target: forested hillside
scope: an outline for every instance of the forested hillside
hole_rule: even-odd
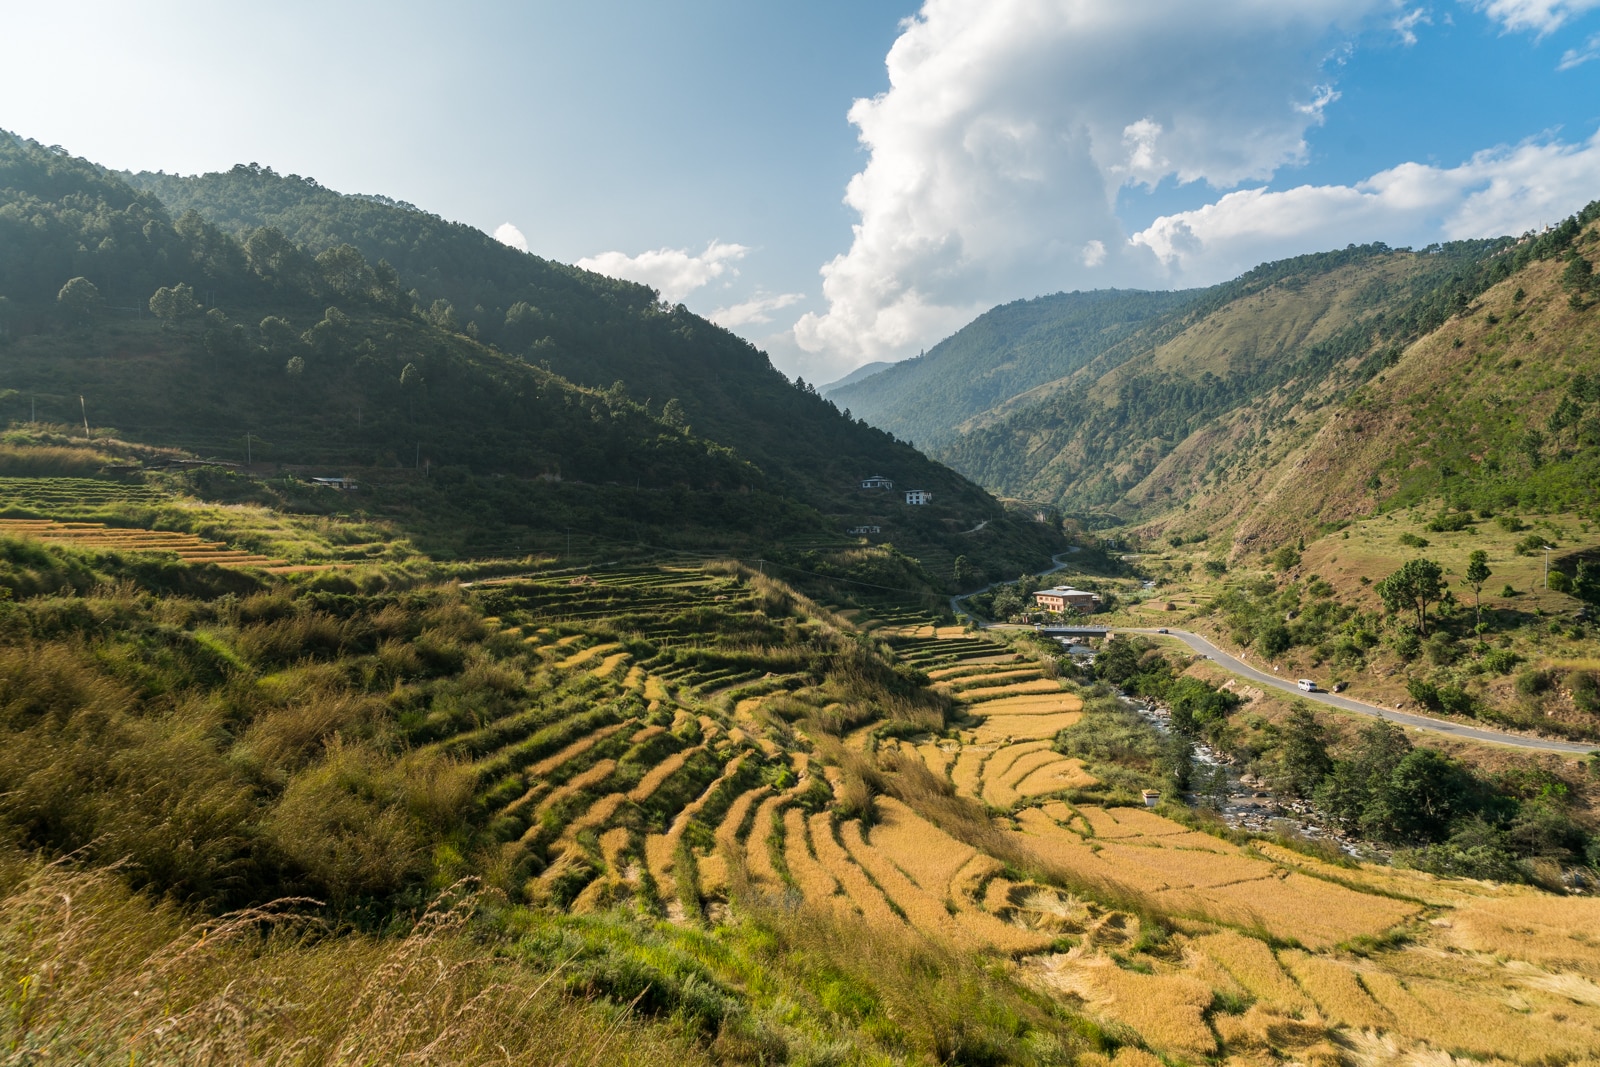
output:
[[[859,382],[848,378],[825,392],[839,406],[925,448],[938,449],[957,439],[963,423],[1027,391],[1070,374],[1151,323],[1194,300],[1196,293],[1108,290],[1059,294],[997,306],[920,357],[896,364]]]
[[[1142,326],[1089,358],[1076,372],[994,405],[936,454],[997,492],[1056,502],[1070,512],[1101,512],[1122,522],[1162,518],[1197,530],[1234,521],[1260,498],[1262,471],[1283,459],[1308,430],[1402,360],[1410,347],[1470,309],[1486,289],[1533,265],[1567,257],[1586,215],[1534,239],[1463,242],[1413,252],[1368,245],[1266,265]],[[1353,484],[1363,484],[1372,471],[1363,469]]]
[[[225,460],[381,481],[408,469],[429,491],[394,504],[390,514],[407,527],[431,526],[458,555],[529,543],[518,531],[580,530],[621,541],[729,546],[854,545],[844,530],[864,523],[928,562],[933,582],[949,582],[951,559],[965,553],[1004,574],[1047,560],[1058,536],[1042,525],[1014,520],[978,487],[788,381],[746,342],[639,287],[545,261],[409,207],[336,193],[256,167],[190,181],[157,177],[145,184],[177,200],[175,207],[86,161],[6,135],[0,138],[0,340],[7,345],[0,408],[6,418],[82,428]],[[934,505],[915,509],[855,489],[860,478],[879,473],[934,494]],[[957,535],[989,519],[980,538]]]
[[[1458,309],[1445,323],[1387,361],[1384,371],[1325,406],[1305,404],[1289,413],[1297,421],[1277,462],[1263,465],[1261,484],[1271,489],[1242,520],[1236,538],[1241,546],[1274,544],[1287,536],[1377,510],[1439,505],[1482,513],[1585,514],[1600,501],[1600,299],[1591,263],[1600,247],[1600,203],[1543,237],[1499,256],[1489,267],[1503,278]]]
[[[426,317],[584,385],[609,389],[620,380],[628,396],[659,414],[676,400],[670,417],[719,442],[728,444],[769,473],[791,479],[849,485],[876,471],[907,485],[955,495],[970,509],[986,506],[974,488],[861,423],[839,419],[807,389],[795,389],[751,344],[685,310],[661,305],[654,290],[521,253],[474,229],[383,198],[342,195],[303,178],[252,166],[189,178],[147,173],[123,176],[133,185],[154,195],[177,217],[190,211],[248,245],[278,232],[316,256],[347,244],[370,262],[388,262]]]

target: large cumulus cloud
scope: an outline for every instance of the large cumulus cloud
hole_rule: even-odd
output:
[[[930,0],[905,24],[887,59],[890,89],[848,112],[869,159],[848,185],[845,201],[859,215],[850,247],[821,268],[826,309],[801,316],[792,337],[818,371],[839,372],[870,359],[901,357],[937,340],[996,302],[1066,288],[1210,284],[1272,258],[1373,240],[1403,245],[1521,231],[1581,207],[1600,187],[1600,140],[1565,144],[1553,138],[1486,150],[1457,166],[1404,163],[1353,184],[1276,189],[1307,153],[1306,137],[1338,99],[1337,74],[1350,45],[1366,36],[1409,47],[1419,31],[1449,11],[1386,0],[1140,0]],[[1205,183],[1216,199],[1198,210],[1168,215],[1130,236],[1117,218],[1118,193],[1167,181]],[[1600,0],[1461,0],[1458,11],[1478,11],[1504,31],[1537,38],[1552,32]],[[1576,65],[1588,57],[1573,51],[1562,62]]]
[[[822,267],[828,310],[801,318],[794,333],[802,348],[861,359],[901,353],[999,299],[1069,285],[1101,286],[1143,277],[1141,248],[1130,248],[1113,211],[1118,190],[1127,185],[1152,185],[1168,177],[1230,187],[1304,158],[1305,134],[1336,95],[1325,67],[1330,48],[1378,15],[1390,21],[1402,10],[1390,0],[1217,0],[1204,4],[1175,0],[928,0],[888,53],[889,91],[857,102],[848,114],[871,158],[847,186],[846,201],[860,215],[850,249]]]

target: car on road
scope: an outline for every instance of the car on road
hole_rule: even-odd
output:
[[[1307,692],[1316,692],[1318,688],[1314,680],[1302,678],[1297,680],[1297,688],[1302,691]]]
[[[1163,627],[1155,631],[1159,634],[1165,635],[1170,633],[1170,629]]]

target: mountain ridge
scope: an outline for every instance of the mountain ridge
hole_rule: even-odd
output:
[[[897,544],[928,557],[934,583],[948,584],[955,555],[992,556],[997,576],[1048,557],[1060,534],[1006,511],[978,486],[787,380],[749,343],[632,283],[620,282],[509,249],[480,233],[382,198],[349,196],[249,166],[198,179],[146,176],[151,187],[205,193],[173,205],[86,161],[12,138],[1,142],[0,293],[6,295],[8,415],[32,415],[27,396],[43,397],[42,416],[63,424],[77,419],[68,399],[89,396],[97,419],[155,443],[290,463],[339,463],[356,468],[441,468],[429,500],[457,494],[457,505],[495,522],[509,513],[541,529],[565,523],[576,481],[587,483],[606,525],[632,540],[647,526],[662,540],[675,514],[700,543],[791,540],[843,550],[860,544],[847,529],[873,523]],[[931,506],[884,508],[859,494],[858,480],[879,472],[935,493]],[[409,252],[402,269],[364,253],[346,237]],[[239,221],[268,200],[294,232]],[[497,323],[480,302],[462,311],[437,290],[507,308]],[[627,503],[624,490],[656,493],[647,509]],[[230,213],[220,210],[239,189],[255,197]],[[974,540],[954,536],[987,518],[986,535]]]

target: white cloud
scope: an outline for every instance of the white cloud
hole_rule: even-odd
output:
[[[1595,8],[1600,8],[1600,0],[1461,0],[1500,23],[1507,32],[1534,31],[1541,37],[1557,29],[1571,19]]]
[[[1085,244],[1081,253],[1081,259],[1084,266],[1092,268],[1100,265],[1105,261],[1107,254],[1105,243],[1095,238]]]
[[[1170,284],[1205,285],[1233,276],[1261,262],[1301,252],[1379,240],[1398,245],[1425,245],[1436,241],[1521,233],[1564,217],[1593,198],[1600,187],[1600,133],[1583,143],[1536,142],[1481,152],[1459,166],[1445,169],[1411,162],[1383,171],[1356,185],[1306,186],[1275,192],[1259,189],[1235,192],[1197,210],[1161,217],[1130,239],[1130,246],[1151,252],[1167,271]]]
[[[827,310],[802,316],[794,332],[800,347],[848,363],[900,355],[930,343],[997,300],[1083,283],[1097,286],[1143,280],[1151,260],[1128,245],[1113,211],[1121,187],[1202,180],[1221,189],[1265,178],[1307,156],[1304,136],[1338,94],[1328,83],[1329,51],[1370,25],[1386,25],[1403,10],[1397,0],[1212,0],[1140,0],[926,0],[888,54],[889,91],[855,103],[848,114],[871,157],[848,185],[845,201],[860,215],[850,249],[821,267]],[[1089,253],[1097,241],[1107,251],[1103,260]]]
[[[1431,25],[1432,21],[1425,8],[1416,8],[1401,15],[1392,21],[1391,26],[1396,32],[1405,46],[1410,47],[1418,43],[1418,37],[1415,31],[1418,25]]]
[[[663,248],[630,256],[614,250],[578,260],[580,268],[641,283],[657,289],[662,299],[670,303],[678,303],[690,293],[727,273],[737,273],[731,265],[744,257],[749,250],[746,246],[712,240],[702,254],[692,255],[687,250]]]
[[[529,252],[529,245],[524,235],[516,226],[509,222],[503,222],[493,233],[493,237],[501,243],[524,252]]]
[[[753,324],[763,324],[771,322],[773,312],[790,306],[805,298],[803,293],[789,293],[775,294],[759,293],[750,299],[731,306],[716,309],[707,316],[710,320],[730,330]]]
[[[1565,71],[1600,57],[1600,34],[1596,34],[1588,38],[1580,48],[1566,50],[1557,69],[1561,71]]]

